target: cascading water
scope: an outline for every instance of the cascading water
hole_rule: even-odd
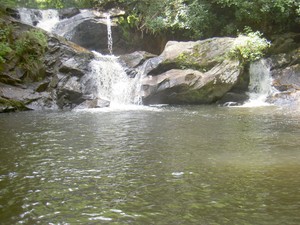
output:
[[[274,94],[275,90],[272,86],[272,79],[270,71],[270,67],[268,65],[266,60],[264,58],[253,63],[251,63],[249,71],[250,76],[249,91],[249,101],[242,106],[247,107],[254,107],[270,105],[270,104],[266,102],[268,97]]]
[[[112,106],[137,105],[141,104],[140,85],[139,86],[141,76],[139,72],[134,78],[131,78],[127,75],[125,70],[119,62],[117,57],[113,55],[113,45],[112,30],[111,28],[112,24],[110,15],[106,13],[107,35],[107,44],[110,55],[103,55],[97,52],[93,52],[95,57],[90,63],[91,71],[82,82],[86,85],[85,89],[85,93],[90,93],[96,98],[110,101],[110,106]],[[57,10],[40,10],[21,8],[19,11],[22,22],[30,25],[39,27],[50,32],[54,32],[57,34],[63,33],[64,26],[56,26],[60,22],[59,15]],[[91,12],[89,11],[81,11],[81,17],[84,18],[89,16]],[[62,30],[59,28],[62,27]]]
[[[91,69],[90,78],[94,81],[92,90],[95,97],[107,100],[111,102],[111,107],[123,105],[140,104],[141,100],[139,92],[139,88],[140,76],[137,75],[135,78],[129,78],[122,66],[118,61],[118,58],[115,56],[104,56],[97,52],[94,51],[95,59],[91,61],[90,65]]]
[[[53,28],[58,24],[60,20],[59,18],[59,14],[57,10],[50,9],[46,10],[40,10],[32,9],[20,8],[19,10],[20,18],[22,22],[30,25],[38,27],[45,30],[49,32],[52,32]]]
[[[53,28],[60,22],[59,15],[57,10],[53,10],[49,9],[50,10],[45,10],[41,11],[42,13],[42,18],[37,25],[37,27],[41,28],[49,32],[52,32]]]
[[[131,78],[127,75],[125,70],[122,65],[118,62],[118,58],[113,55],[113,43],[111,25],[111,19],[109,14],[106,18],[107,24],[107,32],[108,48],[110,55],[105,56],[97,52],[94,52],[95,58],[90,64],[91,70],[91,79],[94,80],[95,87],[93,89],[93,95],[99,98],[104,99],[110,101],[110,107],[116,107],[127,105],[137,105],[141,104],[140,89],[140,78],[141,76],[139,72],[135,77],[136,78]]]

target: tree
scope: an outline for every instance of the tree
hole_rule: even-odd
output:
[[[284,32],[288,30],[296,29],[296,27],[300,25],[300,2],[297,0],[251,0],[247,1],[237,0],[215,0],[214,3],[217,3],[216,7],[220,7],[224,9],[223,12],[226,13],[226,11],[230,12],[232,16],[230,18],[228,22],[234,23],[236,27],[241,29],[245,27],[245,26],[249,26],[253,29],[259,30],[267,34],[271,34],[275,32]]]

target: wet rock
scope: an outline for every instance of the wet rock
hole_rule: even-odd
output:
[[[108,46],[107,42],[107,21],[106,16],[98,12],[91,10],[84,10],[79,14],[64,20],[59,23],[54,30],[54,33],[64,37],[68,40],[73,42],[85,48],[90,50],[94,50],[100,52],[104,54],[109,54]],[[122,32],[120,28],[113,23],[112,28],[112,36],[114,44],[113,52],[118,55],[126,53],[126,50],[124,49],[125,43],[122,36]]]
[[[57,12],[59,12],[59,18],[62,19],[70,18],[74,16],[79,14],[80,12],[81,11],[77,8],[73,7],[71,8],[67,8],[61,9]]]
[[[98,99],[86,100],[79,105],[75,107],[75,109],[79,109],[94,108],[103,108],[108,107],[110,106],[110,102],[109,101],[97,98]]]
[[[269,55],[275,55],[283,53],[287,53],[292,51],[300,47],[300,33],[285,33],[287,34],[276,35],[271,38],[271,40],[272,44],[270,49],[269,50]]]
[[[221,99],[217,101],[217,104],[225,106],[236,106],[241,105],[249,99],[249,97],[245,92],[243,93],[227,92]]]
[[[297,101],[297,97],[300,94],[295,94],[300,91],[300,45],[299,47],[290,51],[286,53],[282,53],[266,58],[271,66],[270,71],[271,75],[273,79],[273,86],[277,89],[277,93],[269,99],[269,102],[277,104],[282,104],[280,103],[286,104],[287,101],[293,102]]]
[[[138,67],[139,66],[144,63],[147,59],[155,57],[156,55],[143,51],[135,51],[135,52],[128,54],[122,55],[119,57],[120,61],[124,63],[127,67],[134,68]]]

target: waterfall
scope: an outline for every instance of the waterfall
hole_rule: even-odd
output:
[[[81,81],[83,85],[84,92],[89,96],[93,96],[91,98],[107,100],[110,102],[111,107],[129,105],[141,105],[140,82],[140,72],[133,78],[129,77],[123,67],[119,62],[117,57],[113,55],[112,23],[110,15],[106,13],[107,35],[107,44],[110,55],[103,55],[93,50],[94,58],[90,63],[90,71]],[[56,10],[40,10],[21,8],[19,11],[22,22],[30,25],[39,27],[45,30],[62,35],[66,32],[66,28],[75,24],[69,24],[69,21],[65,20],[60,21],[58,11]],[[83,21],[87,18],[92,18],[93,12],[89,10],[82,10],[75,25]],[[103,20],[102,16],[101,20]],[[105,16],[104,21],[105,23]]]
[[[37,17],[34,13],[33,14],[31,9],[23,8],[19,8],[18,10],[20,17],[21,22],[25,23],[26,24],[34,26],[32,25],[34,25],[34,21],[37,21]]]
[[[49,10],[43,10],[41,11],[42,17],[41,19],[36,26],[49,32],[52,32],[53,28],[60,22],[59,15],[57,10],[47,9]]]
[[[126,74],[125,70],[119,62],[117,57],[112,55],[108,55],[104,56],[97,52],[94,51],[95,59],[91,61],[90,66],[91,70],[90,74],[90,78],[93,82],[92,83],[93,87],[87,87],[92,90],[92,94],[96,97],[110,101],[112,107],[117,106],[124,105],[141,104],[140,91],[140,77],[138,74],[135,78],[131,78]]]
[[[112,36],[111,23],[111,19],[109,13],[106,18],[107,24],[107,31],[108,45],[108,49],[110,54],[112,55],[113,53],[113,41]]]
[[[272,86],[272,79],[270,71],[270,67],[268,65],[266,60],[265,59],[261,59],[257,61],[252,63],[251,63],[249,71],[250,76],[249,91],[249,101],[244,104],[243,106],[248,107],[253,107],[270,105],[271,104],[267,103],[267,98],[273,94],[274,94],[275,90]]]
[[[25,8],[22,8],[18,9],[20,15],[20,19],[23,23],[41,28],[49,32],[52,32],[52,30],[55,26],[55,25],[59,23],[59,15],[57,10],[50,9],[46,10],[29,9]]]

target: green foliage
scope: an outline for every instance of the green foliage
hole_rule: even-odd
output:
[[[7,43],[0,42],[0,64],[3,63],[7,62],[6,61],[5,56],[12,51],[12,50]]]
[[[257,31],[256,32],[248,31],[249,32],[245,35],[246,34],[240,34],[236,40],[234,46],[228,55],[232,58],[237,58],[241,61],[244,62],[248,62],[255,61],[263,57],[265,51],[270,47],[271,43],[264,38],[263,38],[261,33]]]
[[[299,7],[300,9],[300,4],[299,0],[254,0],[250,1],[232,0],[216,0],[213,2],[217,3],[217,6],[224,8],[224,12],[229,12],[232,16],[227,19],[231,21],[238,27],[250,26],[254,29],[260,30],[265,33],[282,32],[286,31],[288,29],[295,29],[300,23],[299,18],[300,14]]]
[[[268,36],[272,34],[293,31],[298,31],[300,24],[300,0],[253,0],[249,1],[235,0],[17,0],[1,0],[1,4],[12,7],[49,8],[63,8],[70,7],[89,8],[93,7],[103,10],[107,10],[113,7],[123,8],[128,14],[118,20],[126,37],[129,39],[133,29],[146,33],[168,35],[173,38],[178,39],[197,39],[206,38],[214,36],[234,36],[247,25],[254,30],[258,30]]]
[[[32,30],[22,33],[18,40],[16,41],[15,46],[15,52],[16,54],[19,58],[22,68],[26,71],[29,78],[36,81],[41,79],[43,75],[40,71],[43,67],[43,57],[45,53],[45,51],[47,47],[47,41],[46,37],[42,31],[34,29],[33,28]]]
[[[7,109],[3,110],[6,112],[18,110],[21,111],[28,110],[28,109],[23,102],[17,100],[7,99],[0,97],[0,106],[3,106]]]
[[[5,57],[13,50],[10,48],[11,36],[11,27],[7,26],[3,24],[0,24],[0,64],[2,64],[6,62],[6,61]]]
[[[18,61],[17,65],[24,70],[30,79],[35,80],[39,80],[43,75],[42,71],[43,65],[43,57],[45,53],[47,46],[47,39],[45,35],[41,30],[35,29],[30,30],[19,34],[14,33],[14,27],[5,23],[5,22],[0,20],[0,70],[4,70],[4,63],[9,64],[12,57],[16,63]]]
[[[125,29],[137,28],[143,32],[158,34],[159,33],[172,33],[176,34],[178,38],[186,37],[188,39],[197,39],[205,37],[224,35],[235,36],[238,30],[246,26],[252,27],[252,29],[261,31],[267,35],[280,32],[296,31],[300,24],[300,0],[253,0],[249,1],[233,0],[126,0],[96,0],[98,7],[105,9],[109,7],[118,6],[123,8],[129,13],[127,17],[135,16],[134,26],[130,26],[131,22],[123,23]]]
[[[91,8],[95,5],[97,1],[95,0],[17,0],[19,1],[13,0],[1,0],[2,4],[8,7],[18,7],[37,8],[43,9],[48,8],[63,8],[72,7],[87,8]]]
[[[26,58],[30,58],[34,60],[39,60],[39,57],[43,55],[47,46],[47,41],[46,37],[42,31],[33,29],[34,30],[24,32],[19,38],[16,42],[16,53],[19,57]]]

